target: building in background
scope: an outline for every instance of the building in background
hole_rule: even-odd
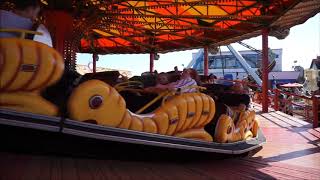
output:
[[[271,88],[275,88],[277,84],[297,83],[298,83],[298,80],[301,75],[301,71],[273,71],[268,74],[269,83],[269,87]],[[302,71],[302,75],[303,77],[303,73]]]
[[[318,81],[320,81],[320,56],[317,56],[317,58],[312,60],[311,64],[309,69],[306,69],[304,74],[305,76],[305,80],[304,87],[307,91],[312,92],[318,90],[319,88],[317,84]]]
[[[248,76],[245,70],[233,54],[229,51],[222,51],[221,53],[219,52],[216,54],[209,54],[209,74],[213,74],[219,77],[225,77],[226,74],[232,75],[234,79],[242,79]],[[249,65],[252,69],[258,70],[261,66],[262,59],[261,55],[254,51],[250,50],[246,50],[244,51],[239,51],[239,52]],[[198,52],[193,54],[193,59],[188,66],[193,68],[197,70],[201,74],[203,74],[203,55],[201,55],[202,49]],[[272,49],[276,63],[275,67],[271,70],[274,72],[282,72],[282,49]]]

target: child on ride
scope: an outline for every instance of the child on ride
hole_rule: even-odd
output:
[[[194,88],[188,88],[186,87],[196,86],[198,85],[195,79],[192,78],[192,75],[195,73],[191,70],[193,69],[184,69],[179,80],[178,81],[163,85],[164,84],[160,84],[153,87],[146,88],[145,90],[148,91],[155,91],[155,90],[159,91],[159,90],[161,91],[169,89],[170,90],[179,90],[180,88],[181,93],[192,92],[196,92],[196,89]]]

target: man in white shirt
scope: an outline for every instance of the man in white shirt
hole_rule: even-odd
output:
[[[19,29],[32,30],[33,28],[33,21],[37,18],[40,11],[40,1],[38,0],[15,0],[14,2],[15,6],[15,10],[12,12],[10,11],[0,10],[0,29]],[[4,32],[0,32],[0,38],[9,37],[19,37],[19,34],[13,33]]]

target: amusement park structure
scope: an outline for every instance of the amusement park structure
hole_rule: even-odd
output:
[[[305,21],[319,12],[320,2],[316,0],[284,0],[272,1],[238,0],[195,0],[191,1],[161,0],[128,1],[116,0],[46,0],[42,15],[38,20],[47,27],[53,39],[52,46],[25,38],[25,34],[41,35],[41,33],[28,30],[2,28],[0,32],[13,33],[21,33],[20,38],[0,38],[0,74],[1,78],[0,91],[0,124],[4,125],[2,133],[8,133],[19,138],[26,132],[35,133],[29,129],[49,132],[45,134],[58,141],[72,142],[72,137],[94,139],[111,142],[199,151],[227,154],[242,154],[258,148],[266,141],[257,121],[255,112],[245,108],[235,109],[233,113],[226,112],[215,119],[217,104],[209,93],[200,93],[205,88],[198,86],[186,87],[199,90],[191,93],[182,93],[184,89],[161,92],[151,101],[134,112],[130,110],[122,91],[145,93],[140,89],[145,85],[141,82],[125,82],[117,84],[107,83],[93,77],[102,75],[96,72],[96,62],[98,54],[121,54],[150,53],[150,71],[153,72],[155,54],[199,48],[204,48],[204,75],[208,77],[208,52],[212,49],[262,34],[262,74],[254,72],[250,67],[246,68],[257,84],[262,86],[262,112],[268,112],[268,72],[273,65],[269,61],[268,35],[272,35],[281,38],[286,37],[290,28]],[[51,86],[63,79],[64,73],[75,71],[76,55],[80,52],[93,54],[93,72],[87,81],[70,81],[71,86],[57,91],[50,97],[54,100],[59,99],[54,95],[66,91],[70,95],[63,98],[63,104],[56,104],[45,99],[42,94]],[[230,46],[227,46],[243,65],[247,66],[242,56]],[[11,2],[1,4],[2,9],[9,11],[15,8]],[[146,113],[146,109],[160,100],[157,107]],[[46,141],[42,137],[38,137],[38,141]],[[18,133],[13,135],[11,129]]]
[[[245,51],[246,54],[244,55],[237,51],[230,45],[227,46],[230,52],[223,52],[219,51],[209,55],[209,72],[221,78],[226,74],[232,75],[232,79],[237,79],[241,79],[246,76],[248,76],[257,84],[261,86],[262,82],[261,81],[261,75],[262,69],[258,68],[262,52],[242,42],[238,42],[242,45],[252,50],[250,51]],[[198,53],[194,54],[193,60],[189,63],[187,67],[196,69],[198,72],[203,73],[203,68],[204,52],[202,48]],[[279,54],[281,54],[281,50],[280,53],[277,49],[277,56],[271,49],[269,52],[269,60],[268,71],[271,72],[276,65],[276,55],[279,64],[280,61],[280,69],[281,67],[281,56],[279,59]],[[246,60],[244,56],[249,57]],[[250,65],[248,62],[250,56]],[[227,63],[232,65],[228,66]]]

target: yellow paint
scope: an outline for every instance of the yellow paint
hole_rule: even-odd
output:
[[[176,134],[177,137],[188,138],[198,140],[209,141],[209,142],[213,141],[213,140],[210,134],[209,134],[205,131],[202,129],[191,129],[186,131],[185,131],[181,133]]]
[[[156,133],[158,132],[156,123],[150,118],[144,118],[143,121],[143,131],[145,132],[152,133]]]
[[[61,56],[52,48],[44,44],[37,42],[29,40],[20,39],[12,38],[1,38],[0,43],[1,48],[0,55],[5,58],[4,61],[3,73],[1,75],[1,79],[0,88],[3,91],[28,91],[34,89],[39,89],[39,86],[47,87],[53,84],[58,81],[61,77],[64,69],[64,63]],[[35,67],[34,71],[26,71],[22,70],[22,65],[30,65]],[[9,87],[8,84],[14,77],[14,80]],[[33,76],[34,78],[30,83],[29,81]],[[54,68],[55,72],[53,73]]]
[[[20,38],[23,39],[24,39],[26,34],[42,35],[43,35],[43,33],[34,31],[27,30],[21,29],[0,29],[0,32],[9,32],[18,33],[20,34]]]
[[[179,119],[178,114],[178,110],[176,106],[175,106],[173,101],[171,100],[164,104],[160,110],[161,110],[165,111],[168,115],[169,121],[169,125],[168,129],[166,133],[168,135],[173,135],[175,131],[178,124]]]
[[[187,102],[188,112],[187,110],[188,114],[188,118],[187,116],[185,124],[182,127],[181,131],[183,131],[187,129],[191,123],[193,121],[196,109],[196,105],[193,97],[189,96],[185,94],[184,93],[184,97]]]
[[[34,41],[25,41],[23,45],[23,46],[21,54],[19,52],[19,51],[16,52],[23,56],[23,64],[33,65],[36,67],[40,66],[39,65],[37,61],[38,58],[41,58],[36,56],[38,56],[36,50],[37,47],[34,45],[37,44],[32,42]],[[14,82],[11,86],[8,87],[8,89],[13,90],[17,90],[25,84],[28,80],[32,78],[32,76],[37,72],[28,72],[20,70]],[[22,47],[22,44],[20,44],[21,45]]]
[[[179,120],[178,124],[176,128],[176,132],[179,132],[182,128],[185,123],[187,116],[188,111],[188,107],[187,103],[185,99],[182,95],[178,95],[180,96],[177,96],[177,100],[176,101],[178,109]]]
[[[206,122],[208,118],[210,110],[210,108],[209,99],[205,97],[205,94],[202,94],[200,95],[202,99],[203,107],[200,119],[196,125],[194,126],[199,127],[204,126],[204,124],[208,124]],[[211,111],[215,111],[215,108],[212,108]]]
[[[192,15],[201,15],[201,14],[205,15],[227,15],[227,13],[223,10],[221,9],[217,6],[210,5],[208,10],[208,14],[207,13],[207,6],[194,6],[194,8],[190,8],[189,6],[183,6],[180,8],[184,8],[182,9],[187,10],[186,12]]]
[[[203,102],[201,97],[199,93],[193,93],[193,97],[195,102],[195,105],[196,109],[194,117],[192,121],[189,126],[189,128],[193,127],[198,123],[200,118],[202,114],[203,106]]]
[[[120,128],[127,129],[130,127],[131,121],[131,116],[129,112],[126,112],[125,116],[122,121],[118,127]]]
[[[155,112],[155,115],[153,117],[154,120],[157,125],[158,129],[158,133],[161,134],[165,135],[169,127],[169,118],[167,113],[163,111],[162,111]]]
[[[132,116],[132,122],[129,129],[137,131],[143,131],[143,125],[142,120],[135,116]]]
[[[97,29],[93,29],[91,30],[98,34],[105,37],[109,37],[114,36],[114,35],[104,31]],[[112,33],[117,34],[115,35],[120,35],[120,32],[118,30],[110,29],[109,31]]]

